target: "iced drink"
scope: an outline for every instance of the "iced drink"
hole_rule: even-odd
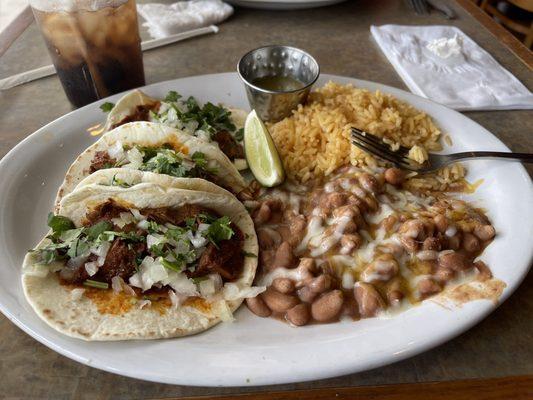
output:
[[[74,106],[79,107],[115,93],[140,86],[145,84],[135,1],[131,0],[30,0],[34,14],[49,50],[59,77],[69,100]]]

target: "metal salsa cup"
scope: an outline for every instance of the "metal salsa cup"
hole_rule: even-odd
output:
[[[253,50],[244,55],[238,63],[237,70],[245,85],[247,95],[251,108],[255,109],[261,120],[276,122],[290,115],[295,108],[306,100],[312,86],[318,78],[320,72],[318,63],[311,55],[304,51],[290,46],[270,45]],[[265,77],[289,77],[297,80],[302,83],[303,87],[293,90],[267,90],[255,85],[253,81]]]

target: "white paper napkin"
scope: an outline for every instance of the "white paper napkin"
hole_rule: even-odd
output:
[[[221,22],[230,16],[233,12],[233,8],[220,0],[192,0],[188,1],[181,1],[170,4],[150,3],[137,5],[138,12],[146,22],[142,25],[147,27],[150,35],[155,38],[161,38],[181,32]]]
[[[458,110],[495,110],[518,109],[533,109],[533,94],[513,75],[499,64],[492,56],[479,46],[458,28],[449,26],[413,26],[386,25],[370,27],[372,35],[387,58],[412,92]],[[428,48],[428,43],[444,44],[435,42],[442,38],[452,39],[456,36],[461,46],[459,51],[451,51],[449,57],[444,58]]]

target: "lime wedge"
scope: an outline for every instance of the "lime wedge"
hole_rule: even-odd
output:
[[[250,169],[259,183],[267,187],[273,187],[283,182],[285,178],[285,174],[282,163],[273,141],[265,125],[253,110],[247,117],[244,128],[244,147],[247,161]]]

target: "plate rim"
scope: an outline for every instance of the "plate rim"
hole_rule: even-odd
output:
[[[456,326],[437,340],[433,339],[424,342],[397,355],[393,358],[387,353],[377,356],[363,368],[354,369],[347,363],[331,369],[313,374],[309,373],[305,376],[286,380],[255,383],[248,383],[249,387],[259,385],[263,386],[308,381],[318,379],[325,379],[368,370],[394,363],[411,357],[441,345],[451,340],[470,329],[484,319],[493,312],[514,293],[523,281],[531,268],[533,260],[533,245],[529,252],[528,267],[524,269],[512,287],[507,286],[497,304],[493,304],[478,311],[476,315],[470,316],[467,322]],[[85,365],[123,376],[154,382],[195,386],[218,387],[227,387],[246,386],[235,378],[228,385],[212,384],[199,380],[191,382],[143,373],[120,370],[94,360],[90,360],[57,344],[52,340],[38,333],[18,319],[16,315],[8,310],[0,297],[0,310],[9,320],[26,333],[55,352]],[[321,74],[321,80],[347,80],[355,85],[366,88],[377,88],[385,92],[394,94],[401,93],[405,96],[417,98],[433,107],[452,112],[466,118],[485,134],[489,134],[498,146],[505,150],[510,151],[508,147],[497,137],[481,125],[466,115],[435,102],[404,90],[376,82],[364,80],[346,76],[327,74]],[[16,155],[20,148],[44,133],[49,127],[59,123],[75,114],[81,114],[89,107],[100,104],[113,98],[118,98],[127,91],[103,99],[67,113],[46,124],[29,135],[14,146],[0,161],[0,171]],[[140,90],[168,86],[180,81],[192,78],[206,78],[231,79],[238,75],[234,72],[208,74],[194,75],[153,83],[139,88]],[[533,195],[533,183],[524,166],[520,164],[518,169],[520,173],[520,178],[530,182],[530,195]]]

